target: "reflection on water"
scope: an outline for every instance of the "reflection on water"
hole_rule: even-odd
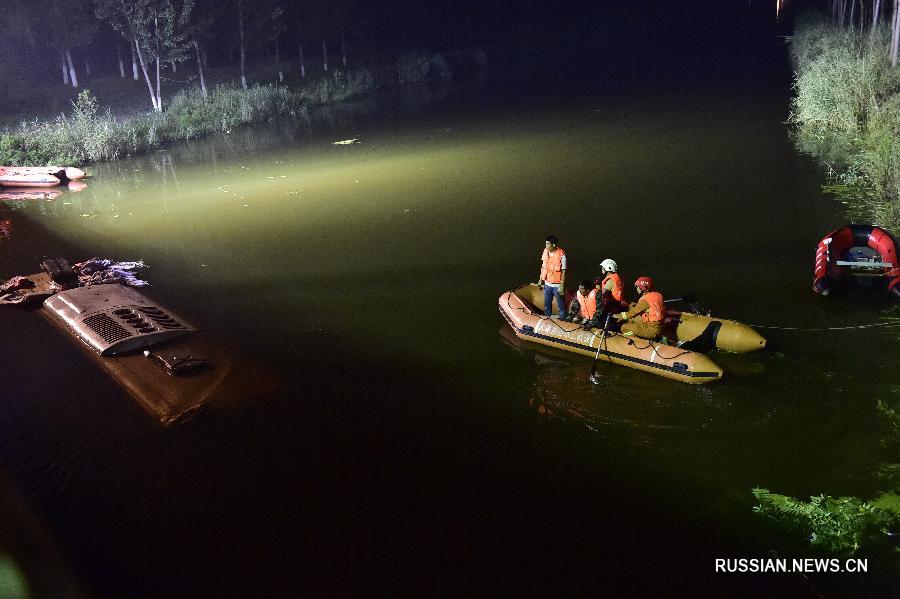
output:
[[[540,503],[543,486],[564,485],[588,503],[602,500],[625,479],[667,493],[674,486],[702,489],[706,501],[683,506],[676,516],[724,530],[752,515],[751,487],[763,485],[797,497],[829,492],[867,496],[878,488],[870,473],[885,459],[877,438],[876,397],[883,396],[900,355],[893,330],[766,331],[772,349],[750,355],[714,357],[726,371],[722,382],[694,387],[601,362],[601,385],[589,384],[590,361],[550,355],[498,340],[497,296],[535,276],[544,237],[557,234],[569,257],[572,281],[595,276],[600,259],[613,256],[626,276],[651,275],[666,295],[694,293],[717,314],[760,325],[812,328],[877,321],[890,315],[884,306],[814,296],[810,291],[814,245],[843,215],[818,196],[821,174],[813,161],[795,154],[776,113],[741,95],[741,110],[693,98],[663,98],[653,110],[590,98],[547,112],[542,104],[483,106],[449,94],[448,103],[436,108],[416,98],[384,110],[396,98],[374,97],[354,109],[336,107],[306,120],[249,128],[95,168],[87,189],[44,201],[14,203],[17,233],[0,254],[0,273],[26,272],[50,242],[74,261],[95,254],[145,262],[153,296],[201,328],[234,340],[292,382],[290,392],[239,412],[223,411],[167,436],[151,426],[137,408],[23,316],[13,316],[32,352],[53,351],[63,379],[80,381],[62,397],[44,395],[34,375],[3,409],[4,460],[32,485],[45,510],[58,516],[73,548],[88,532],[72,522],[68,506],[122,505],[109,529],[150,533],[144,521],[173,521],[200,533],[192,540],[170,527],[183,551],[201,554],[217,543],[223,522],[233,522],[234,547],[251,539],[248,553],[216,554],[227,565],[253,558],[255,568],[272,561],[292,571],[319,549],[336,561],[360,544],[378,554],[386,544],[402,555],[431,538],[433,526],[458,540],[460,556],[487,537],[502,538],[492,520],[510,512]],[[113,533],[101,537],[137,550],[151,572],[173,539],[156,537],[143,549]],[[111,558],[101,542],[83,558],[89,572]],[[188,496],[191,510],[175,513],[165,499],[177,491]],[[66,479],[67,497],[58,498],[44,480]],[[496,511],[481,511],[490,489],[501,489]],[[326,536],[318,522],[339,522],[338,538]],[[636,508],[620,518],[642,523],[647,514]],[[588,525],[603,528],[604,515],[591,513]],[[397,536],[387,543],[383,517]],[[147,479],[120,481],[146,471]],[[54,452],[74,458],[58,464]],[[361,144],[332,145],[355,137]]]

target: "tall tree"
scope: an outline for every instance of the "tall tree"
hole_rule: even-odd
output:
[[[900,0],[894,0],[894,8],[892,22],[892,31],[889,54],[892,66],[896,67],[898,60],[898,46],[900,46]]]
[[[122,55],[121,44],[117,42],[116,46],[117,60],[120,74],[120,78],[125,78],[124,60]]]
[[[133,78],[136,82],[139,78],[138,69],[138,61],[136,51],[136,46],[134,40],[127,40],[130,48],[132,61],[132,70]]]
[[[172,66],[173,72],[177,69],[176,65],[188,58],[191,46],[190,35],[190,18],[193,7],[194,0],[156,0],[153,4],[153,24],[152,35],[150,39],[151,47],[156,63],[156,96],[161,109],[161,65],[167,64]]]
[[[98,28],[98,24],[91,14],[85,0],[47,0],[43,5],[44,18],[54,23],[65,22],[66,26],[62,28],[47,40],[48,44],[64,53],[69,71],[70,84],[74,87],[78,87],[78,79],[72,56],[73,49],[83,47],[91,42]],[[89,64],[85,56],[83,58],[85,74],[89,75]]]
[[[85,4],[88,0],[12,0],[9,6],[0,7],[3,17],[0,21],[0,36],[23,41],[33,47],[49,48],[60,61],[63,72],[63,82],[78,87],[78,80],[72,55],[74,49],[87,45],[92,41],[97,29],[97,22],[90,15]],[[54,31],[53,36],[39,36],[35,33],[47,24],[65,22],[66,26]]]
[[[188,39],[188,24],[194,0],[182,0],[178,3],[174,0],[95,0],[97,17],[106,21],[127,40],[135,45],[135,50],[148,90],[154,110],[158,112],[162,111],[161,87],[161,66],[163,62],[173,63],[181,62],[187,57]],[[149,70],[155,64],[155,89]]]
[[[306,78],[306,66],[304,50],[304,41],[312,37],[307,6],[302,2],[294,2],[287,5],[285,20],[290,25],[296,36],[295,41],[298,50],[299,62],[299,71],[301,79]]]
[[[255,0],[251,2],[244,0],[237,0],[235,5],[238,28],[238,35],[240,58],[240,72],[242,88],[247,89],[246,72],[246,54],[249,46],[258,47],[279,33],[278,27],[282,27],[281,19],[284,11],[277,0]]]
[[[97,17],[106,21],[128,41],[133,45],[147,86],[154,111],[161,111],[161,105],[158,101],[148,70],[148,56],[150,32],[152,17],[152,0],[95,0]]]
[[[202,97],[207,97],[208,93],[206,83],[204,70],[207,65],[205,47],[214,36],[216,25],[224,16],[223,5],[215,0],[198,0],[193,11],[189,27],[190,39],[195,54]]]

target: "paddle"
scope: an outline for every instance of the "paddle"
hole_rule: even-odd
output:
[[[698,304],[695,295],[691,293],[681,297],[664,300],[664,304],[683,302],[689,304],[688,309],[691,313],[708,316],[711,314],[711,310]]]
[[[596,370],[599,357],[604,340],[607,333],[610,319],[612,315],[608,313],[605,320],[604,325],[598,346],[597,352],[594,359],[591,372],[589,379],[593,384],[598,384],[598,379],[596,375]]]
[[[680,298],[665,299],[663,304],[681,302],[692,303],[696,302],[696,298],[694,294],[688,294]]]

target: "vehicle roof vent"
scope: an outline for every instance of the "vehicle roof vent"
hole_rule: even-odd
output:
[[[62,291],[47,299],[44,304],[48,312],[64,324],[65,328],[101,355],[113,355],[149,347],[197,330],[172,313],[132,288],[116,284],[102,284]]]

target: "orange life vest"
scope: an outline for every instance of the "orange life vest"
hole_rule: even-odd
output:
[[[576,293],[576,297],[580,307],[580,316],[583,318],[589,319],[593,317],[596,312],[597,305],[596,296],[596,289],[592,289],[587,296],[583,296],[579,289]]]
[[[624,294],[624,290],[621,278],[617,273],[610,273],[601,281],[601,290],[605,290],[608,281],[613,281],[613,288],[611,292],[611,295],[614,300],[621,303],[623,300]]]
[[[562,270],[561,266],[563,256],[566,254],[562,248],[557,247],[556,251],[551,254],[546,247],[542,255],[542,261],[541,278],[545,283],[560,284],[562,280]]]
[[[658,292],[652,291],[642,294],[641,299],[645,300],[650,307],[641,314],[642,321],[645,323],[650,323],[663,322],[665,315],[665,310],[663,296]]]

